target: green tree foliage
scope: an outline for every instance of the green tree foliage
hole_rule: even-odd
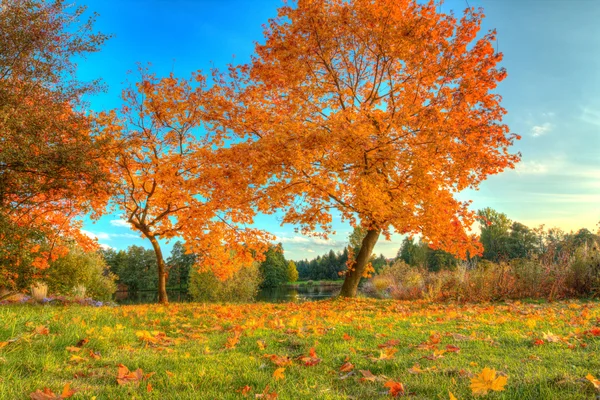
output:
[[[403,240],[400,250],[398,252],[397,259],[401,259],[407,264],[413,266],[423,266],[427,264],[427,258],[428,248],[421,245],[420,241],[415,242],[414,238],[408,238],[408,237]]]
[[[296,261],[296,265],[299,273],[299,279],[304,280],[335,280],[340,279],[340,274],[347,269],[347,262],[349,254],[348,249],[346,248],[341,252],[336,253],[332,250],[322,256],[320,255],[310,261],[305,259],[305,260]]]
[[[297,270],[296,265],[293,261],[289,261],[288,264],[288,281],[291,282],[295,282],[298,280],[299,274]]]
[[[403,261],[408,265],[415,267],[423,267],[431,271],[438,271],[446,269],[451,269],[455,267],[457,263],[456,258],[449,253],[439,249],[436,250],[432,249],[425,243],[420,240],[415,241],[413,238],[405,238],[399,251],[397,258]]]
[[[117,277],[111,271],[101,253],[85,252],[81,249],[73,245],[68,254],[50,263],[50,267],[45,272],[44,281],[48,284],[50,293],[55,293],[68,295],[72,293],[74,288],[80,286],[84,286],[86,290],[86,296],[99,300],[107,300],[111,299],[112,295],[116,290],[116,282]]]
[[[157,266],[156,257],[154,251],[136,245],[128,247],[127,251],[121,250],[117,251],[110,249],[102,252],[106,262],[110,267],[111,272],[118,276],[118,283],[126,285],[129,291],[148,290],[156,289],[157,284],[155,279],[157,272]]]
[[[527,257],[539,253],[544,250],[544,243],[552,246],[564,241],[566,236],[563,233],[556,229],[548,231],[546,240],[537,232],[518,222],[510,220],[506,214],[498,212],[490,208],[486,208],[477,212],[480,218],[481,236],[481,242],[484,247],[484,251],[483,258],[495,262]]]
[[[371,263],[376,273],[378,272],[389,263],[383,254],[380,254],[379,257],[373,257]]]
[[[480,219],[480,225],[481,231],[480,240],[484,248],[483,258],[495,262],[507,257],[508,253],[508,239],[510,235],[510,230],[512,222],[506,214],[498,212],[490,208],[486,208],[477,212]]]
[[[184,247],[182,242],[178,241],[173,246],[170,257],[167,260],[168,272],[167,287],[187,287],[189,282],[190,272],[196,260],[196,256],[193,254],[186,254]]]
[[[193,268],[190,271],[189,288],[189,293],[195,301],[212,302],[247,302],[253,300],[257,293],[262,280],[259,264],[254,262],[252,265],[242,268],[228,279],[223,281],[219,279],[211,272],[199,272]]]
[[[352,250],[355,257],[358,253],[362,244],[362,242],[365,237],[367,233],[366,229],[359,226],[353,228],[353,230],[348,239],[349,241],[349,246]]]
[[[260,272],[263,278],[262,287],[275,287],[287,283],[288,279],[288,263],[283,254],[283,250],[281,244],[274,246],[270,246],[268,250],[265,254],[265,260],[260,263]]]

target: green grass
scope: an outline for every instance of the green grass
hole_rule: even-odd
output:
[[[506,391],[488,393],[488,399],[594,399],[596,394],[591,383],[584,379],[588,373],[600,377],[600,336],[594,336],[594,327],[600,325],[600,303],[577,303],[469,305],[415,303],[361,299],[353,301],[338,300],[297,304],[253,304],[231,305],[179,304],[168,306],[130,306],[97,308],[77,306],[0,306],[0,343],[9,341],[0,350],[0,399],[26,399],[31,392],[48,387],[58,394],[67,382],[77,391],[73,399],[235,399],[244,397],[237,390],[247,385],[251,387],[248,398],[253,398],[268,385],[283,399],[370,399],[389,398],[383,377],[377,382],[362,382],[359,369],[403,383],[411,399],[448,399],[449,390],[459,399],[471,399],[470,378],[487,366],[508,375]],[[312,346],[322,361],[314,366],[304,366],[298,359],[285,369],[285,380],[275,380],[272,375],[277,367],[265,354],[286,355],[293,358],[308,354]],[[122,363],[132,371],[140,367],[145,373],[156,372],[141,384],[117,385],[117,366]],[[434,351],[418,349],[417,345],[429,341],[432,334],[440,334],[439,350],[450,344],[460,347],[460,351],[435,360],[425,359]],[[378,345],[397,338],[396,352],[390,360],[373,361],[380,353]],[[550,331],[559,341],[534,345],[534,341]],[[80,352],[70,353],[66,348],[85,338],[89,340]],[[140,331],[149,331],[158,343],[146,343],[135,334]],[[341,373],[338,368],[348,359],[355,366],[354,374]],[[415,364],[434,370],[419,374],[408,372]],[[239,343],[233,348],[226,348],[227,340],[235,336],[240,331]],[[35,333],[35,327],[49,327],[48,335]],[[90,349],[100,354],[99,360],[89,356]],[[268,346],[262,351],[257,343],[260,339]],[[70,361],[72,355],[79,355],[84,360]],[[154,389],[147,393],[147,382]],[[344,333],[352,338],[344,341]]]

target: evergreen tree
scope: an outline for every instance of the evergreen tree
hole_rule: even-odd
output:
[[[288,279],[288,264],[284,256],[281,244],[276,245],[278,246],[271,246],[265,254],[265,260],[260,265],[260,271],[263,278],[262,287],[275,287],[287,283]]]

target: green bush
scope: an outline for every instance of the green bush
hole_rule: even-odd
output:
[[[195,301],[210,302],[247,302],[253,300],[257,293],[262,280],[258,263],[254,263],[247,267],[243,267],[229,279],[222,281],[215,276],[212,272],[199,272],[194,268],[190,269],[189,293]]]
[[[85,287],[86,296],[99,300],[110,300],[116,289],[115,281],[117,277],[109,271],[109,268],[101,254],[97,253],[87,253],[77,247],[73,246],[71,250],[66,256],[62,257],[51,263],[45,274],[44,280],[48,285],[50,294],[55,294],[72,295],[75,288],[82,286]]]

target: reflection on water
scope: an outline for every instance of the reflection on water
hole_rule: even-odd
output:
[[[294,287],[290,287],[286,286],[270,288],[263,288],[257,293],[256,301],[261,302],[270,302],[274,303],[283,302],[310,301],[326,299],[338,295],[340,290],[340,286],[324,286],[316,285],[312,286],[304,285]],[[156,291],[140,291],[136,292],[116,292],[114,300],[119,304],[150,304],[158,302],[158,295]],[[173,290],[167,290],[169,301],[173,303],[193,301],[187,291]]]
[[[128,291],[130,292],[116,292],[114,298],[116,303],[125,305],[132,304],[150,304],[158,302],[158,295],[157,291],[138,291],[134,292]],[[192,302],[191,296],[186,291],[176,290],[168,290],[167,293],[169,302]]]
[[[340,288],[339,286],[311,286],[304,285],[293,288],[285,286],[282,287],[268,288],[261,289],[258,294],[256,300],[260,302],[280,302],[311,301],[324,299],[333,297],[339,294]]]

